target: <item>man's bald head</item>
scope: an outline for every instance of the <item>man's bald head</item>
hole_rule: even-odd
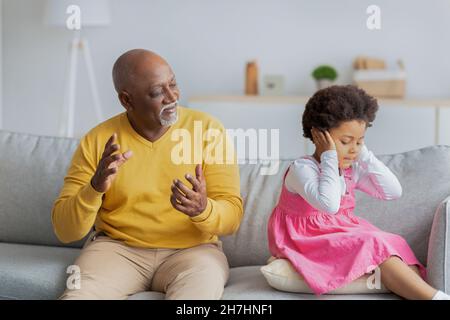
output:
[[[143,49],[134,49],[126,52],[119,57],[114,64],[112,72],[114,87],[118,93],[130,87],[141,76],[145,76],[150,71],[163,65],[170,68],[167,62],[159,55],[151,51]]]

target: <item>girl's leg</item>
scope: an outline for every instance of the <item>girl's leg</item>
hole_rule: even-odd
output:
[[[417,268],[412,268],[405,263],[397,256],[392,256],[380,265],[381,281],[391,291],[404,298],[412,300],[431,300],[438,291],[426,283],[420,276]]]
[[[415,265],[409,265],[409,268],[413,270],[412,271],[416,273],[419,277],[421,277],[420,274],[419,268]]]

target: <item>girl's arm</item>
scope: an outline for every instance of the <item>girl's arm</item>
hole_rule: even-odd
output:
[[[400,198],[402,193],[402,188],[396,176],[392,173],[388,167],[374,156],[372,152],[367,149],[366,145],[363,145],[359,159],[357,162],[357,177],[356,188],[376,198],[386,200],[392,200]]]
[[[321,173],[316,163],[309,159],[298,159],[291,165],[285,180],[285,185],[288,191],[299,194],[312,206],[321,211],[324,211],[331,214],[335,214],[339,211],[341,196],[341,188],[339,176],[338,161],[336,150],[330,150],[321,153],[321,166],[322,170]]]

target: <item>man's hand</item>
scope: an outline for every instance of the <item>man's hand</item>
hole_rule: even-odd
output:
[[[171,186],[172,194],[169,200],[174,208],[191,217],[197,216],[206,209],[207,203],[206,183],[200,164],[195,167],[196,177],[192,177],[189,173],[185,175],[186,179],[192,184],[192,189],[189,188],[176,178]]]
[[[110,187],[117,174],[119,167],[129,159],[132,155],[132,151],[130,150],[124,153],[114,154],[113,153],[120,149],[119,145],[114,143],[117,137],[115,132],[108,140],[105,147],[102,157],[98,165],[95,173],[91,180],[91,184],[94,189],[99,192],[103,193],[107,191]]]
[[[317,156],[320,158],[321,154],[326,151],[331,150],[336,150],[336,145],[333,139],[329,133],[328,131],[323,131],[316,129],[318,128],[313,128],[312,127],[311,132],[313,139],[313,143],[315,144],[317,152]]]

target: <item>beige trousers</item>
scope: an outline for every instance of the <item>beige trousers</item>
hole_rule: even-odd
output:
[[[114,240],[104,235],[91,235],[74,264],[79,275],[73,274],[69,276],[78,281],[67,281],[67,288],[60,299],[126,299],[131,295],[144,291],[158,291],[166,294],[166,299],[184,299],[188,300],[201,299],[220,299],[229,276],[229,267],[227,259],[222,250],[221,241],[217,244],[202,244],[191,248],[181,249],[148,249],[131,247],[120,241]]]

